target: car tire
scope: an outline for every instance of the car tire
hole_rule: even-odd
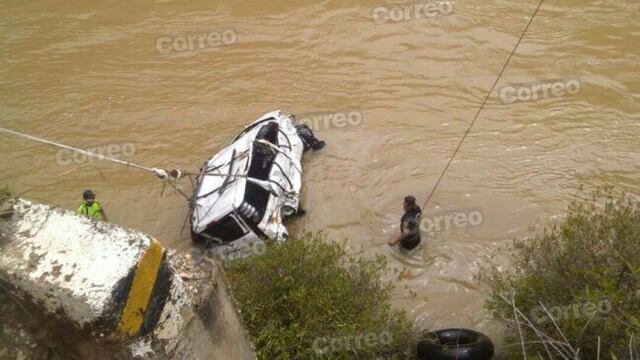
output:
[[[429,333],[426,339],[418,343],[417,352],[417,358],[420,360],[488,360],[492,358],[494,353],[494,347],[492,342],[489,337],[477,331],[466,329],[445,329]]]

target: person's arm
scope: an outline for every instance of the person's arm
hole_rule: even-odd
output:
[[[396,245],[410,234],[409,230],[407,229],[405,229],[400,235],[390,241],[389,241],[388,245],[390,246],[394,246]]]
[[[109,221],[107,217],[106,213],[102,207],[101,206],[100,210],[99,210],[102,216],[104,221],[108,222]]]

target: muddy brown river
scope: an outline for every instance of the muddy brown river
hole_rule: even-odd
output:
[[[0,126],[151,166],[197,170],[203,161],[223,147],[249,122],[274,108],[294,113],[313,126],[328,146],[317,153],[305,154],[302,199],[308,215],[293,222],[291,232],[323,230],[330,239],[345,240],[350,252],[366,257],[381,254],[388,258],[389,276],[397,285],[393,301],[421,327],[469,326],[497,338],[501,327],[483,309],[485,293],[474,277],[480,267],[494,259],[506,265],[509,260],[502,248],[515,238],[527,235],[530,226],[559,218],[579,185],[611,184],[629,192],[640,193],[640,2],[636,0],[546,0],[425,211],[421,249],[406,257],[386,244],[398,231],[404,195],[413,194],[423,204],[534,11],[538,1],[469,1],[387,4],[383,1],[229,2],[160,0],[156,1],[117,2],[1,1],[0,11]],[[162,184],[147,173],[0,134],[0,182],[29,198],[75,210],[85,188],[94,189],[113,223],[151,233],[168,247],[191,247],[188,231],[180,232],[188,209],[183,198]]]

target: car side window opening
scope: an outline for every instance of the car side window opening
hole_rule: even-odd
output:
[[[244,236],[247,232],[240,225],[233,215],[229,214],[219,221],[208,226],[204,233],[214,238],[219,239],[223,241],[228,242],[236,240]]]

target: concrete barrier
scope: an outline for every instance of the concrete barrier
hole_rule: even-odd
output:
[[[14,200],[13,213],[8,222],[3,222],[0,244],[0,279],[6,282],[24,296],[29,297],[51,315],[63,316],[79,328],[116,336],[133,337],[149,334],[158,324],[169,296],[180,296],[180,290],[171,294],[172,285],[179,289],[180,279],[173,276],[166,261],[165,250],[155,239],[136,231],[122,229],[114,225],[78,216],[70,212],[22,200]]]
[[[192,358],[189,344],[208,340],[185,338],[189,324],[198,314],[198,308],[205,306],[215,309],[225,308],[227,300],[216,293],[215,263],[209,264],[165,250],[159,242],[146,234],[76,215],[71,212],[21,199],[10,199],[1,204],[4,209],[0,218],[0,285],[16,299],[49,323],[72,331],[93,342],[89,349],[102,342],[121,344],[130,350],[127,355],[118,354],[117,358],[162,358],[169,357]],[[227,348],[230,342],[239,344],[245,350],[241,358],[255,358],[251,345],[238,318],[232,328],[241,330],[224,344],[212,344],[214,349]],[[194,278],[184,272],[200,274]]]

